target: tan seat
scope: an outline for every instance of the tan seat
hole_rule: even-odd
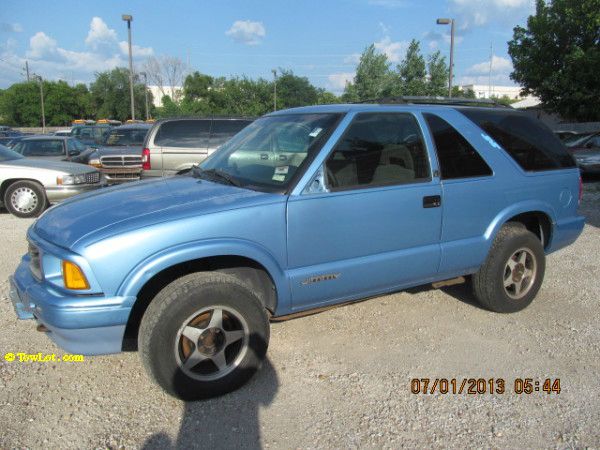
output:
[[[392,144],[385,147],[382,151],[380,162],[373,175],[372,184],[405,183],[411,182],[415,180],[414,162],[410,151],[403,145]]]

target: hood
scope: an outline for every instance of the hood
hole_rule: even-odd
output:
[[[158,223],[205,213],[234,209],[263,198],[270,198],[275,194],[267,194],[215,183],[186,176],[177,177],[130,183],[110,188],[106,188],[71,198],[45,212],[34,224],[34,231],[39,237],[64,248],[71,248],[85,237],[95,241],[117,233]]]
[[[24,158],[1,162],[4,165],[9,165],[17,167],[25,167],[39,169],[44,169],[63,172],[69,174],[78,174],[91,172],[96,170],[89,166],[63,161],[57,161],[44,159]]]

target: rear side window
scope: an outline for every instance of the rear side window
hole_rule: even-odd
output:
[[[158,146],[169,147],[196,148],[207,148],[211,122],[210,120],[178,120],[174,121],[169,121],[161,124],[153,144]]]
[[[539,171],[575,167],[575,162],[558,138],[540,121],[532,117],[509,110],[479,109],[460,109],[462,113],[476,124],[490,136],[526,171]]]
[[[213,121],[209,147],[211,148],[215,148],[219,147],[244,128],[251,122],[246,120],[221,120],[217,119]]]
[[[47,156],[60,156],[65,154],[62,140],[41,140],[39,141],[29,141],[21,142],[17,151],[25,156],[33,157],[36,156],[42,157]]]
[[[443,119],[436,115],[425,113],[424,115],[434,140],[440,165],[442,179],[454,179],[487,176],[492,175],[492,171],[483,159],[468,141],[453,127]]]

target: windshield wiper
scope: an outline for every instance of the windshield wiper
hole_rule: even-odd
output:
[[[233,177],[229,174],[219,169],[208,169],[206,170],[202,169],[198,166],[193,166],[191,170],[192,176],[201,178],[206,175],[208,179],[214,181],[220,180],[224,181],[228,184],[238,187],[242,187],[240,181]]]

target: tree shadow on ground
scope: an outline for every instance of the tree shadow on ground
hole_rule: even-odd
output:
[[[587,175],[583,177],[584,188],[583,197],[579,211],[579,213],[585,216],[586,224],[599,228],[600,228],[600,175]]]
[[[185,402],[183,416],[178,434],[174,443],[165,432],[157,433],[148,438],[142,446],[144,450],[155,449],[234,448],[255,449],[261,449],[261,429],[259,417],[260,408],[270,405],[275,398],[279,384],[276,372],[269,360],[265,359],[261,368],[249,382],[238,390],[220,397],[208,400],[191,402]]]

